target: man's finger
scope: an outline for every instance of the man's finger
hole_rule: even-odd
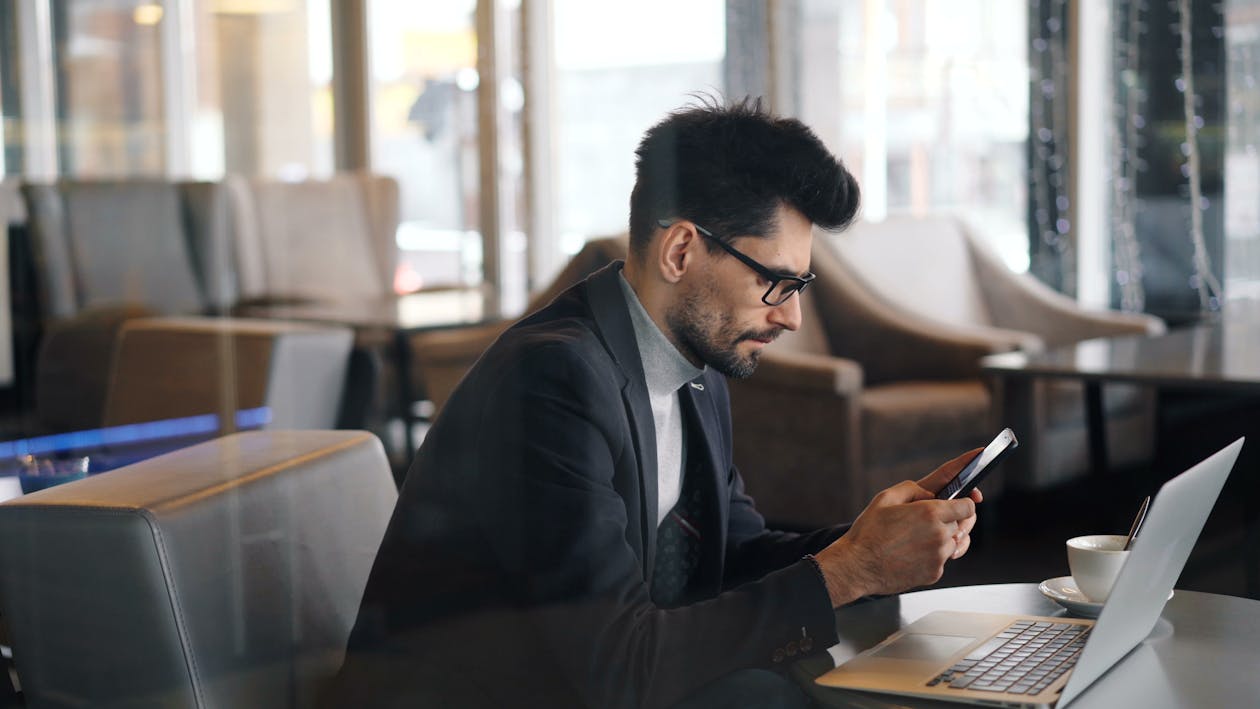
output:
[[[978,448],[967,452],[943,464],[918,482],[921,487],[935,494],[957,475],[971,460],[978,456],[983,449]]]
[[[962,557],[969,550],[970,542],[970,535],[964,535],[961,541],[958,542],[955,550],[951,558],[955,560]]]
[[[935,498],[933,493],[922,488],[919,484],[909,481],[904,481],[882,491],[876,498],[876,502],[881,506],[902,504]]]
[[[961,498],[961,499],[933,501],[938,521],[945,523],[959,523],[975,515],[975,503],[969,498]]]
[[[977,518],[973,516],[966,519],[960,521],[959,524],[960,529],[965,533],[969,533],[974,527]]]

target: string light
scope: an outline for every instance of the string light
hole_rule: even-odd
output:
[[[1072,225],[1066,217],[1071,204],[1065,175],[1066,161],[1062,151],[1066,148],[1068,67],[1066,60],[1066,38],[1062,27],[1066,16],[1066,0],[1033,0],[1029,15],[1034,31],[1030,61],[1030,79],[1033,89],[1029,107],[1032,133],[1030,201],[1033,215],[1032,236],[1034,242],[1031,269],[1066,293],[1073,294],[1076,289]],[[1037,257],[1048,252],[1051,258]]]
[[[1178,88],[1182,91],[1185,121],[1186,139],[1183,150],[1187,158],[1186,165],[1188,174],[1191,223],[1190,233],[1194,251],[1195,277],[1191,280],[1192,285],[1198,292],[1201,310],[1206,311],[1213,309],[1213,303],[1219,308],[1222,292],[1220,284],[1212,272],[1203,231],[1203,212],[1207,204],[1202,194],[1201,181],[1201,164],[1198,143],[1198,132],[1201,122],[1197,115],[1195,102],[1192,44],[1192,26],[1190,0],[1178,0],[1179,28],[1181,42],[1180,55],[1182,75],[1178,80]]]

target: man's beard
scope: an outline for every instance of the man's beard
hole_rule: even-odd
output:
[[[707,298],[693,291],[682,297],[677,306],[666,313],[666,324],[675,343],[688,359],[706,364],[732,379],[743,379],[752,375],[757,366],[762,349],[755,349],[745,357],[738,352],[737,345],[746,340],[773,340],[782,332],[782,328],[773,328],[763,331],[739,331],[730,314],[716,312],[707,304],[716,300],[709,287],[704,290],[711,297]]]

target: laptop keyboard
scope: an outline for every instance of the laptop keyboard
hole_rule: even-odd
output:
[[[928,686],[946,685],[950,688],[1037,695],[1075,665],[1092,626],[1064,623],[1017,621],[970,653],[966,657],[928,682]]]

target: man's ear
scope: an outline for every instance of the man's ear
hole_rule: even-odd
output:
[[[694,250],[699,242],[694,229],[684,222],[678,222],[663,230],[660,247],[656,251],[658,259],[657,267],[663,278],[670,283],[678,283],[686,272],[691,267],[695,257]]]

